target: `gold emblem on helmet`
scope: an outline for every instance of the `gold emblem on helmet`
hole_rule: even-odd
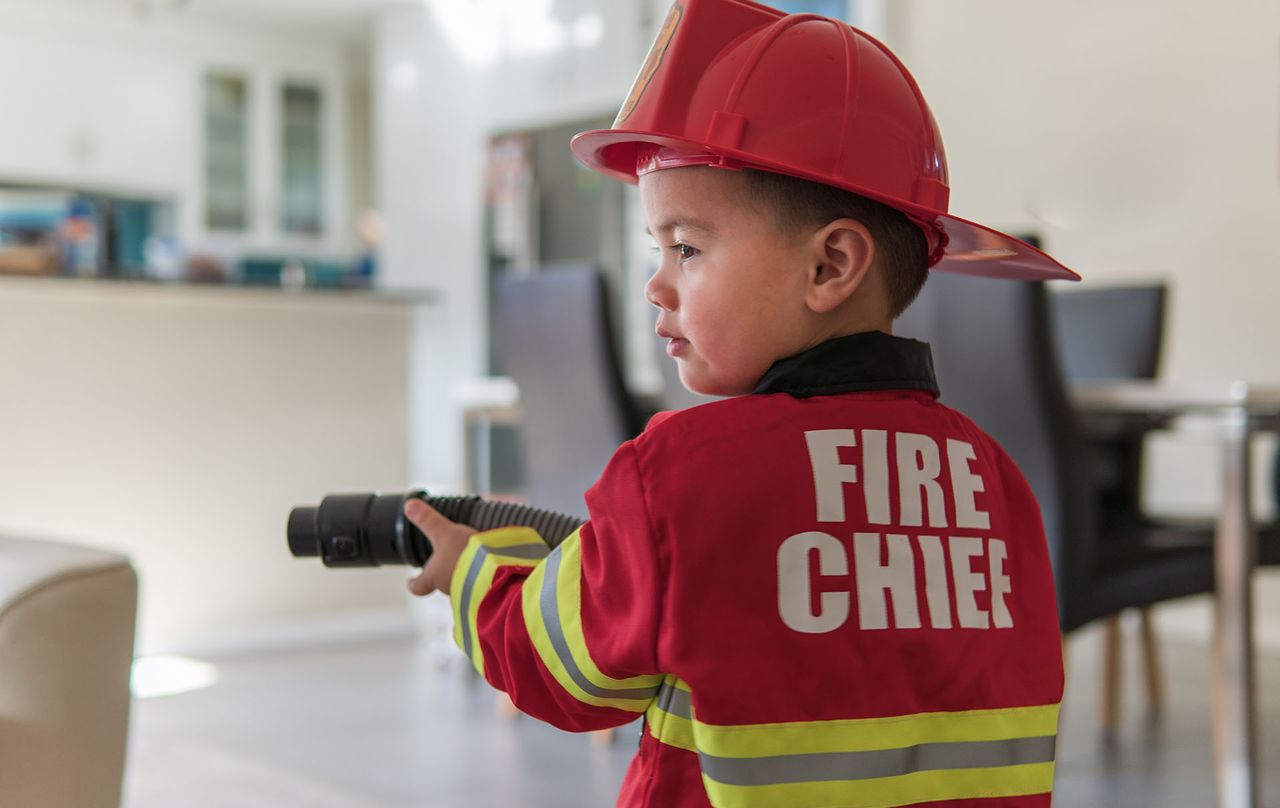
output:
[[[665,20],[627,97],[613,124],[613,128],[618,128],[634,110],[640,98],[660,66],[665,53],[683,16],[683,6],[678,2],[673,4]]]

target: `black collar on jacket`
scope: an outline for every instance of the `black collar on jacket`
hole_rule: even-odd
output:
[[[922,390],[937,396],[939,392],[934,373],[930,348],[926,343],[894,336],[878,331],[871,331],[836,338],[796,355],[775,362],[752,390],[755,394],[786,393],[799,398],[843,393],[885,390]]]

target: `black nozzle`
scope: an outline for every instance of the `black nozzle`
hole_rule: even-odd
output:
[[[411,498],[421,498],[447,518],[482,531],[500,527],[525,526],[533,528],[553,548],[582,524],[583,519],[510,503],[487,502],[475,496],[430,497],[421,489],[402,494],[381,495],[372,493],[331,495],[324,497],[319,506],[298,506],[291,511],[286,525],[289,550],[296,557],[320,557],[326,566],[339,567],[375,566],[401,564],[420,567],[426,563],[433,551],[426,536],[403,515],[404,504]]]
[[[290,512],[287,527],[287,535],[289,547],[291,554],[297,557],[311,557],[320,555],[320,551],[316,521],[319,509],[313,506],[301,506],[295,508]]]
[[[382,495],[372,493],[331,495],[324,498],[318,507],[302,506],[293,509],[288,520],[287,535],[290,552],[297,557],[320,556],[325,566],[374,566],[392,564],[422,566],[431,555],[431,547],[425,536],[403,516],[404,502],[413,497],[425,497],[424,491],[411,491],[406,494]]]

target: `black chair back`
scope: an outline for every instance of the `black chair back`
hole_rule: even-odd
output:
[[[616,448],[643,428],[642,415],[627,391],[615,339],[607,290],[602,271],[590,265],[545,266],[531,274],[503,273],[494,278],[493,316],[494,351],[500,372],[513,378],[519,389],[522,418],[520,430],[528,501],[536,506],[567,513],[586,515],[582,495],[598,478]]]
[[[1096,539],[1090,493],[1079,455],[1081,447],[1057,361],[1044,283],[1001,280],[933,272],[920,297],[894,326],[897,334],[930,342],[943,402],[967,415],[1003,447],[1019,467],[1039,501],[1057,583],[1060,614],[1064,625],[1070,625],[1088,591]]]
[[[1163,338],[1166,294],[1163,284],[1063,291],[1050,296],[1054,333],[1066,379],[1071,384],[1110,380],[1150,380],[1157,375]],[[1095,473],[1101,523],[1111,527],[1140,524],[1144,519],[1141,489],[1144,433],[1122,418],[1096,419],[1091,423],[1090,450]]]
[[[1157,375],[1163,338],[1166,300],[1166,289],[1162,284],[1065,291],[1051,294],[1055,338],[1066,379],[1071,383],[1113,379],[1152,379]]]

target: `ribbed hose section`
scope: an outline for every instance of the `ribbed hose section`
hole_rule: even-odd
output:
[[[554,548],[581,526],[585,522],[582,518],[514,503],[486,501],[477,496],[430,496],[425,501],[433,508],[452,521],[468,525],[480,531],[484,531],[502,527],[523,526],[532,528],[544,539],[549,546]]]

